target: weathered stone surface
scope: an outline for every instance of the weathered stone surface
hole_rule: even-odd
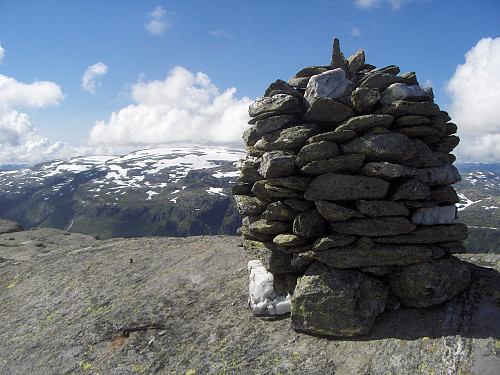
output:
[[[357,209],[363,214],[371,217],[386,216],[408,216],[409,212],[407,208],[403,202],[379,201],[374,201],[360,200],[356,202]]]
[[[319,141],[321,142],[310,143],[304,146],[300,151],[297,156],[296,163],[297,166],[301,167],[314,160],[323,159],[328,159],[336,156],[339,154],[339,150],[337,144],[332,142],[326,141]]]
[[[431,262],[423,262],[403,267],[390,274],[390,288],[405,305],[422,308],[436,305],[448,300],[464,290],[470,284],[470,272],[463,262],[456,258],[452,257],[445,257]]]
[[[366,87],[359,87],[351,93],[351,101],[357,113],[362,114],[366,114],[370,112],[375,104],[376,104],[380,101],[381,97],[379,90],[375,89],[371,89]]]
[[[431,149],[436,152],[446,153],[450,153],[459,143],[460,142],[460,138],[458,136],[452,135],[443,138],[439,141],[430,145]]]
[[[333,46],[332,51],[331,63],[330,64],[332,69],[341,68],[345,73],[347,76],[349,73],[348,66],[348,62],[345,58],[343,54],[340,49],[340,43],[338,39],[339,38],[334,38]]]
[[[437,206],[439,207],[420,208],[413,214],[412,219],[413,224],[431,225],[448,224],[453,224],[455,220],[457,210],[455,206]]]
[[[357,53],[348,58],[348,67],[349,77],[354,77],[358,71],[362,68],[365,63],[365,55],[363,50],[358,50]]]
[[[242,136],[246,146],[254,146],[257,141],[261,138],[261,134],[258,133],[255,127],[256,126],[253,126],[246,130],[245,130]]]
[[[311,238],[320,236],[324,233],[326,225],[326,221],[319,213],[316,209],[312,209],[298,214],[293,223],[293,233],[299,236],[304,237]]]
[[[292,324],[295,329],[321,335],[338,336],[356,336],[368,333],[375,321],[376,316],[384,311],[388,290],[387,286],[377,279],[355,270],[336,270],[317,263],[310,266],[304,275],[298,281],[292,300],[292,312],[291,316]]]
[[[414,144],[409,138],[401,134],[393,133],[377,135],[366,135],[352,140],[341,145],[340,146],[341,151],[346,154],[365,154],[368,161],[383,161],[393,163],[400,163],[410,158],[416,151]]]
[[[403,78],[405,79],[407,84],[410,85],[419,85],[418,81],[416,77],[416,73],[412,71],[413,72],[409,72],[402,74],[401,73],[401,78]]]
[[[319,131],[318,126],[311,124],[306,124],[292,127],[277,131],[265,134],[262,138],[262,148],[267,151],[281,149],[295,149],[303,147],[310,136],[316,135]]]
[[[296,77],[309,77],[323,73],[329,70],[331,70],[331,66],[311,66],[302,69],[293,76]]]
[[[416,126],[412,127],[408,127],[396,129],[394,129],[394,132],[405,135],[409,138],[422,138],[432,136],[441,136],[442,134],[437,130],[431,127],[427,126]]]
[[[380,199],[386,197],[389,186],[389,183],[383,180],[371,177],[346,175],[329,173],[330,174],[324,174],[316,178],[311,184],[309,188],[303,196],[309,200],[347,200],[370,199]]]
[[[426,143],[419,139],[414,139],[413,141],[416,151],[414,155],[410,158],[402,163],[404,165],[409,167],[422,168],[434,167],[443,165],[443,163],[439,158],[443,155],[432,151]]]
[[[356,132],[349,130],[342,130],[340,131],[334,131],[322,133],[316,135],[309,138],[308,143],[312,143],[322,141],[329,141],[333,142],[337,144],[341,144],[346,142],[358,136],[357,135]]]
[[[461,223],[456,223],[458,224],[433,226],[425,226],[419,227],[412,232],[404,235],[381,237],[375,239],[376,242],[391,243],[426,244],[431,243],[436,243],[454,241],[462,241],[468,238],[468,230],[466,225]]]
[[[274,237],[273,241],[276,245],[283,246],[301,246],[307,244],[309,240],[307,238],[301,237],[295,234],[289,233],[284,233],[278,235]]]
[[[248,183],[239,183],[232,186],[232,195],[251,195],[251,192],[252,184]]]
[[[406,115],[408,116],[403,116],[396,119],[394,122],[392,126],[393,128],[406,127],[418,126],[425,125],[429,124],[430,120],[426,117],[422,116],[410,115]]]
[[[451,186],[447,185],[448,186],[441,186],[435,187],[431,189],[431,199],[439,203],[447,203],[452,204],[459,203],[460,201],[456,192]]]
[[[282,221],[273,221],[262,219],[251,223],[249,227],[251,233],[272,234],[276,235],[282,233],[291,232],[291,223]]]
[[[417,180],[427,186],[449,185],[453,184],[461,180],[460,175],[458,171],[455,166],[449,165],[443,165],[445,166],[419,169],[417,173]]]
[[[236,195],[234,196],[236,203],[237,209],[241,215],[254,215],[263,213],[270,202],[264,201],[256,197],[244,195]]]
[[[360,87],[365,87],[381,91],[385,89],[391,85],[395,83],[406,83],[405,79],[400,77],[377,70],[373,72],[368,73],[366,77],[362,80],[358,81],[357,86]]]
[[[372,237],[379,236],[383,236],[405,234],[413,231],[417,226],[405,218],[398,216],[396,217],[364,218],[358,218],[342,221],[330,222],[330,226],[334,232],[344,234],[368,236]]]
[[[301,172],[305,174],[314,175],[329,173],[345,173],[349,174],[358,171],[363,165],[366,156],[362,154],[353,154],[349,155],[344,155],[324,160],[316,160],[312,161],[301,168]]]
[[[291,77],[288,81],[288,84],[293,87],[296,87],[300,89],[304,89],[306,88],[310,78],[310,76],[306,77],[299,77],[293,76],[295,77]]]
[[[393,102],[388,106],[381,110],[380,109],[380,113],[387,114],[397,117],[410,115],[414,115],[430,117],[436,115],[439,111],[439,107],[435,103],[429,102],[414,102],[402,100],[397,101]]]
[[[318,251],[330,249],[330,248],[346,246],[352,244],[358,238],[355,236],[346,235],[340,234],[331,234],[330,236],[318,238],[313,245],[313,249]]]
[[[409,85],[402,83],[394,83],[381,93],[382,97],[380,101],[383,105],[388,105],[395,101],[400,100],[416,101],[420,102],[431,101],[434,97],[433,92],[431,87],[427,87],[416,85]]]
[[[388,115],[364,115],[360,116],[352,117],[341,124],[337,127],[336,131],[345,130],[354,130],[357,134],[362,135],[371,129],[377,127],[382,127],[389,128],[392,123],[394,118]]]
[[[259,174],[266,178],[275,177],[291,176],[295,167],[295,160],[296,156],[289,152],[279,150],[278,150],[265,153],[262,158],[262,161],[258,170]]]
[[[0,218],[0,234],[11,233],[22,231],[24,230],[23,226],[15,222],[8,220]]]
[[[249,273],[249,305],[252,311],[256,315],[260,315],[264,314],[273,315],[278,315],[287,313],[291,311],[291,295],[281,296],[274,291],[274,277],[272,273],[268,272],[260,261],[256,260],[252,260],[248,262],[247,269]]]
[[[303,194],[299,191],[279,186],[275,186],[268,183],[267,184],[267,180],[262,180],[255,182],[251,190],[254,195],[264,200],[275,201],[280,199],[293,198],[302,198]]]
[[[401,181],[393,185],[393,191],[390,200],[394,201],[401,200],[424,200],[430,196],[430,191],[429,187],[414,179],[410,179]]]
[[[267,88],[264,95],[265,97],[269,97],[273,96],[273,93],[287,94],[292,96],[296,96],[298,93],[289,84],[284,81],[280,79],[278,79]]]
[[[295,123],[296,121],[295,115],[283,115],[279,116],[275,116],[267,118],[262,120],[256,121],[255,129],[259,134],[263,134],[272,132],[286,127],[291,125]]]
[[[322,123],[332,124],[335,125],[340,123],[350,117],[354,115],[353,110],[349,107],[330,98],[316,97],[307,110],[303,117],[303,121],[307,122]]]
[[[282,201],[284,203],[290,207],[296,210],[301,212],[306,211],[314,207],[314,202],[306,201],[308,200],[296,199],[286,199]]]
[[[278,94],[271,97],[260,97],[255,100],[249,107],[249,113],[250,117],[254,117],[262,114],[268,112],[285,112],[283,113],[291,112],[295,112],[300,109],[300,105],[297,99],[293,96],[285,94]]]
[[[254,259],[257,258],[263,265],[267,271],[274,274],[278,274],[290,272],[294,272],[294,269],[291,265],[292,256],[276,249],[276,246],[271,242],[265,242],[245,240],[243,246],[246,252],[251,255]]]
[[[288,176],[290,177],[285,177],[267,178],[267,182],[271,185],[283,187],[294,190],[302,191],[306,191],[313,179],[313,178],[309,177],[297,176]]]
[[[268,205],[266,209],[262,214],[262,218],[272,221],[278,220],[279,221],[293,221],[295,217],[300,211],[294,209],[287,205],[281,201],[277,201],[279,202],[274,202]]]
[[[349,95],[352,90],[352,84],[346,75],[345,71],[340,68],[337,68],[311,77],[308,83],[304,97],[307,102],[311,105],[319,96],[320,98],[345,99]]]
[[[371,162],[366,164],[361,168],[361,172],[365,175],[375,177],[377,177],[388,180],[396,178],[405,177],[411,177],[416,176],[416,169],[412,168],[405,167],[401,165],[387,162]]]
[[[406,265],[433,259],[433,252],[431,248],[424,246],[401,244],[377,244],[373,247],[368,249],[361,248],[354,246],[336,247],[331,249],[319,251],[314,251],[301,255],[304,257],[309,257],[320,261],[332,267],[339,268],[355,268],[369,266]]]
[[[236,179],[240,182],[248,183],[252,184],[259,180],[263,179],[264,178],[259,172],[257,167],[247,165],[243,165],[240,169],[240,176]]]
[[[317,209],[323,218],[330,222],[337,221],[342,221],[347,220],[353,218],[364,218],[365,216],[359,212],[355,210],[330,202],[321,200],[316,200],[315,203]]]

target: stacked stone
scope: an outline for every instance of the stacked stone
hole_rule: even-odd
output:
[[[396,65],[379,69],[366,63],[363,50],[345,60],[335,38],[330,66],[305,67],[287,82],[278,79],[249,108],[251,126],[243,135],[248,155],[241,161],[239,182],[233,190],[239,211],[244,217],[241,229],[245,250],[261,261],[248,266],[251,272],[250,304],[257,315],[286,311],[283,304],[291,300],[291,317],[294,328],[312,333],[339,336],[351,336],[369,333],[376,317],[385,310],[397,308],[401,302],[407,306],[426,307],[444,302],[464,290],[468,286],[470,275],[466,266],[450,254],[464,252],[462,241],[467,238],[467,226],[456,222],[457,195],[451,185],[460,180],[451,152],[458,143],[457,128],[448,115],[433,102],[432,88],[420,86],[414,72],[398,75],[400,70]],[[259,290],[255,277],[265,278],[265,286]],[[268,277],[262,276],[262,267],[271,275],[272,288]]]

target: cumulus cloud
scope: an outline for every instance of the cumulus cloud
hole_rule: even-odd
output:
[[[64,95],[58,85],[52,82],[44,81],[38,81],[30,84],[26,84],[0,74],[0,164],[28,164],[73,155],[81,151],[73,148],[62,142],[51,142],[46,138],[42,137],[30,121],[28,114],[18,111],[19,108],[39,108],[56,105],[64,99]]]
[[[146,30],[147,30],[153,35],[160,35],[164,33],[164,32],[170,25],[166,18],[166,11],[160,6],[156,7],[149,15],[150,20],[145,26]]]
[[[427,0],[356,0],[355,3],[356,6],[363,9],[372,8],[372,7],[379,6],[385,3],[391,5],[393,9],[399,9],[403,4],[412,2],[416,2],[429,1]]]
[[[98,121],[90,131],[89,143],[93,145],[128,146],[183,145],[193,144],[244,147],[240,136],[248,126],[248,106],[252,100],[246,97],[239,99],[234,97],[236,89],[230,88],[221,93],[217,87],[211,82],[208,76],[200,72],[195,74],[179,66],[173,69],[164,81],[139,82],[131,88],[131,97],[136,103],[112,113],[108,121]]]
[[[82,88],[90,93],[94,95],[96,88],[101,85],[100,78],[107,73],[108,68],[102,61],[88,67],[82,77]]]
[[[1,64],[3,59],[5,55],[5,50],[0,44],[0,64]]]
[[[465,56],[465,63],[458,66],[453,76],[447,83],[445,88],[452,101],[449,112],[453,120],[458,125],[461,142],[456,151],[457,156],[464,160],[485,161],[500,161],[499,147],[500,141],[500,123],[498,119],[498,110],[500,106],[500,54],[500,37],[496,38],[482,38]]]

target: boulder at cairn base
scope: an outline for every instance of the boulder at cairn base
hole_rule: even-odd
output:
[[[292,300],[292,324],[295,329],[322,335],[351,337],[366,334],[370,331],[377,315],[384,311],[389,288],[376,278],[355,270],[345,270],[330,268],[320,263],[313,263],[298,281]]]

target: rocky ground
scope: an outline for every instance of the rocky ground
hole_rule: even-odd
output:
[[[402,308],[380,314],[370,335],[348,340],[313,336],[294,331],[287,316],[273,321],[252,316],[247,306],[248,277],[246,267],[249,258],[239,246],[240,238],[228,236],[210,236],[179,238],[158,237],[99,241],[92,237],[49,229],[0,234],[0,352],[0,374],[353,374],[498,374],[500,370],[500,256],[492,254],[461,255],[473,272],[473,287],[449,302],[429,309]]]

